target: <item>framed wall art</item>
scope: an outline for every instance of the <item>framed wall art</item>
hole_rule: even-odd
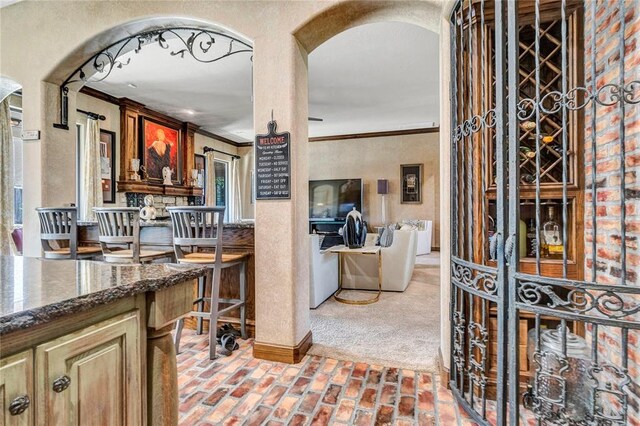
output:
[[[115,136],[115,132],[100,129],[100,165],[103,199],[103,203],[116,203],[115,190],[115,151],[116,145]]]
[[[180,184],[182,180],[182,141],[180,128],[173,127],[150,119],[146,117],[142,117],[140,126],[141,132],[141,152],[142,162],[145,168],[149,180],[154,181],[163,181],[163,176],[162,171],[164,167],[169,167],[172,171],[172,181]]]
[[[198,185],[204,189],[206,184],[206,159],[205,155],[199,154],[195,154],[194,163],[194,167],[198,172],[198,176],[201,176],[201,181],[199,178],[200,185]]]
[[[400,166],[401,168],[401,175],[400,179],[401,187],[401,204],[422,204],[422,196],[423,164],[405,164]]]

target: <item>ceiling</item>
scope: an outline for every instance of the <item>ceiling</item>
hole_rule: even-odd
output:
[[[309,116],[323,118],[324,122],[309,122],[310,137],[429,127],[437,125],[439,118],[439,92],[438,35],[420,27],[408,24],[391,22],[364,25],[341,33],[320,46],[309,55]],[[190,121],[211,132],[239,142],[253,140],[252,70],[251,53],[239,53],[214,63],[200,63],[187,54],[183,57],[168,54],[173,50],[179,50],[184,46],[176,39],[168,41],[170,49],[164,49],[156,44],[146,46],[137,54],[130,52],[122,56],[121,63],[131,57],[129,64],[113,71],[104,81],[88,83],[88,86],[117,97],[126,97],[142,103],[148,107],[185,121]]]

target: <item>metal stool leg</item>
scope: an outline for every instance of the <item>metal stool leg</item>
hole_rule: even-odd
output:
[[[182,330],[184,325],[184,318],[180,318],[176,323],[175,333],[174,338],[174,342],[176,353],[177,354],[180,352],[179,349],[180,342]]]
[[[209,330],[209,356],[211,360],[215,359],[217,339],[216,336],[219,301],[220,273],[220,268],[214,268],[213,274],[207,274],[207,279],[211,284],[211,298]]]
[[[197,298],[199,301],[197,304],[197,308],[198,312],[204,312],[204,302],[203,298],[205,293],[205,277],[200,277],[198,280],[198,291]],[[203,317],[197,317],[197,322],[196,331],[197,335],[201,335],[203,331]]]
[[[242,303],[240,311],[241,335],[243,339],[247,339],[246,324],[246,266],[247,262],[243,261],[240,265],[239,284],[240,300],[241,298]]]

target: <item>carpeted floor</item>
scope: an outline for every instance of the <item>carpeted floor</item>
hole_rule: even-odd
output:
[[[437,371],[437,356],[440,343],[440,293],[438,252],[436,252],[417,263],[409,286],[404,293],[383,292],[379,301],[370,305],[360,306],[348,305],[336,302],[333,298],[328,299],[318,308],[311,311],[311,327],[313,335],[313,345],[308,354],[322,356],[342,360],[355,360],[372,364],[431,372]],[[364,298],[371,297],[371,292],[344,292],[353,298]]]

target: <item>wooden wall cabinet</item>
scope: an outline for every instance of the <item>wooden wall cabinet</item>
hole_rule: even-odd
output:
[[[141,391],[141,375],[139,335],[140,320],[138,311],[133,311],[38,346],[35,351],[36,369],[36,404],[37,418],[45,424],[72,424],[135,425],[142,422],[142,415],[139,402],[143,395]]]
[[[75,425],[92,424],[137,426],[143,423],[143,413],[139,402],[143,399],[140,333],[140,313],[135,310],[52,340],[37,346],[34,350],[28,350],[0,361],[0,385],[2,400],[3,425]],[[13,414],[11,404],[21,397],[29,397],[29,403],[23,413]]]
[[[34,405],[33,394],[33,350],[28,350],[0,360],[0,406],[1,410],[0,417],[0,424],[8,426],[24,426],[34,424],[33,403]]]
[[[121,122],[120,143],[120,173],[117,184],[117,192],[136,192],[160,195],[185,196],[203,196],[203,189],[190,186],[190,170],[194,168],[195,140],[195,133],[199,127],[192,123],[182,122],[173,118],[148,109],[142,104],[126,98],[119,99],[120,107]],[[183,144],[179,160],[182,172],[181,179],[182,185],[166,186],[160,182],[154,183],[143,180],[138,181],[132,180],[131,159],[138,159],[142,156],[140,148],[141,132],[140,124],[142,118],[148,118],[180,129],[180,138]]]

